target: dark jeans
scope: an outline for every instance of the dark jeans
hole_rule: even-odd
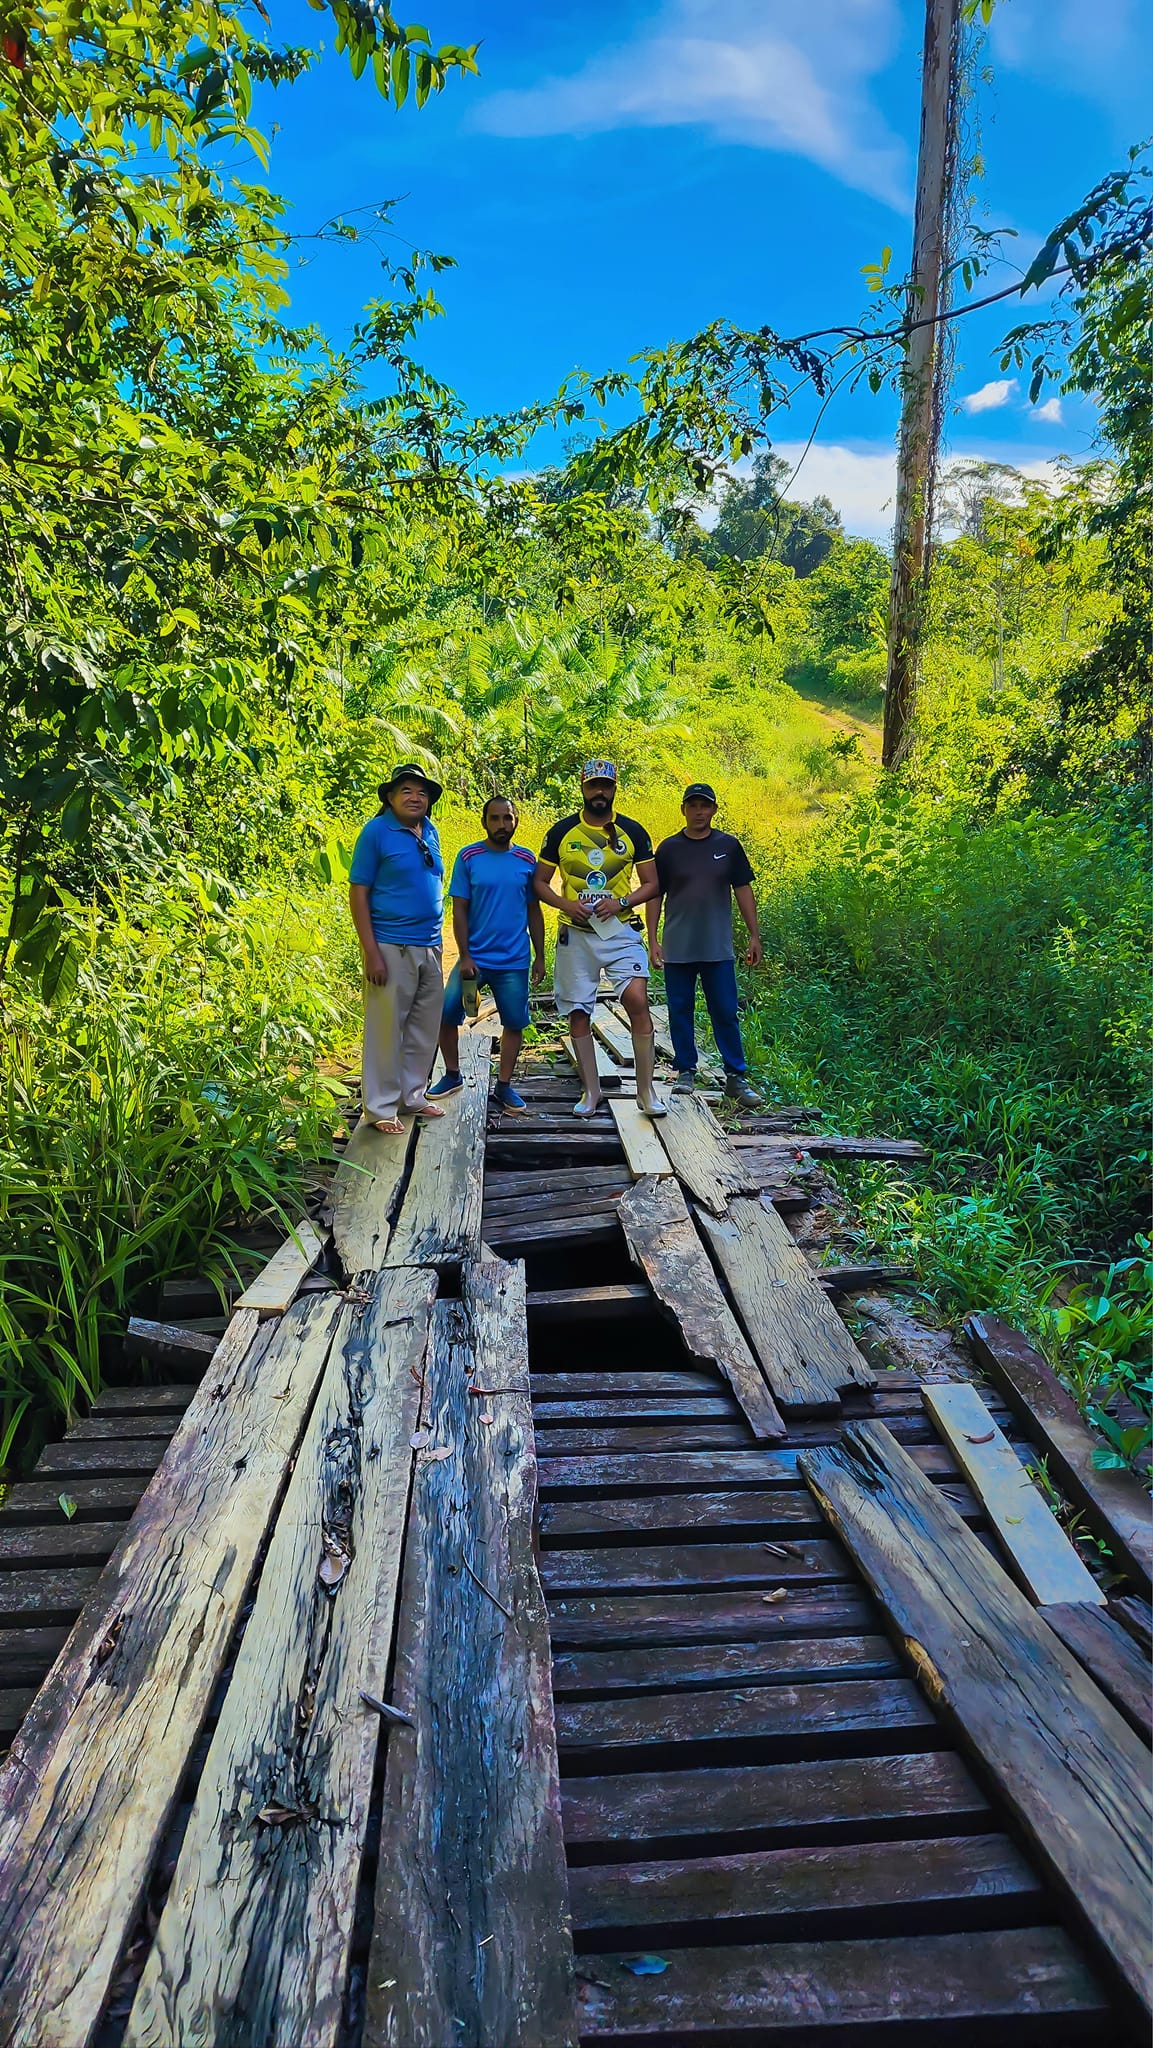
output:
[[[676,1068],[681,1072],[695,1069],[698,1059],[694,1028],[695,992],[699,976],[715,1041],[726,1071],[742,1074],[747,1071],[738,1018],[738,990],[734,960],[708,962],[665,963],[664,970],[670,1028]]]

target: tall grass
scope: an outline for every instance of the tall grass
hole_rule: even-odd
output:
[[[53,1415],[65,1425],[100,1388],[102,1355],[136,1305],[170,1275],[195,1270],[221,1282],[233,1268],[230,1231],[253,1215],[296,1220],[308,1164],[327,1156],[343,1093],[318,1068],[318,1056],[351,1029],[352,956],[337,892],[228,900],[201,876],[196,893],[154,892],[74,920],[85,955],[76,991],[49,1011],[16,982],[7,987],[0,1064],[0,1464]]]

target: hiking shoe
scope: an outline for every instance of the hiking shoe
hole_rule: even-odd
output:
[[[448,1095],[463,1089],[463,1077],[461,1071],[457,1070],[447,1071],[435,1084],[427,1088],[425,1092],[427,1097],[434,1098]]]
[[[696,1079],[695,1069],[678,1071],[672,1083],[670,1092],[674,1095],[688,1095],[693,1093]]]
[[[762,1105],[763,1098],[751,1084],[745,1074],[730,1072],[726,1072],[725,1081],[725,1096],[742,1108],[755,1109]]]
[[[529,1105],[510,1084],[497,1081],[493,1089],[493,1098],[504,1113],[523,1114],[528,1112]]]

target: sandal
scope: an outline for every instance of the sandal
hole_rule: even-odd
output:
[[[391,1135],[403,1134],[404,1124],[398,1116],[390,1119],[371,1120],[371,1127],[382,1134]]]
[[[441,1118],[447,1113],[442,1107],[427,1100],[425,1100],[417,1104],[408,1105],[409,1113],[420,1117]]]

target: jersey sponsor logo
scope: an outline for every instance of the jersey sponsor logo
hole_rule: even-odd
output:
[[[590,868],[587,878],[588,890],[592,892],[603,890],[607,885],[608,879],[607,875],[602,869]]]

